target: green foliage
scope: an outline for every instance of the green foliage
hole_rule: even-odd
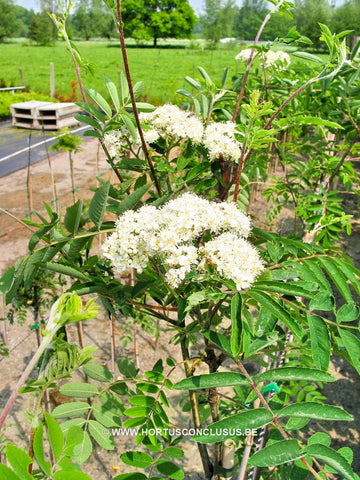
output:
[[[45,415],[47,438],[55,463],[44,453],[43,422],[36,429],[34,442],[35,460],[43,474],[63,479],[70,462],[84,463],[92,453],[92,440],[105,450],[113,450],[120,427],[137,429],[135,444],[142,448],[121,453],[123,464],[147,471],[121,474],[116,479],[146,479],[158,475],[177,480],[187,476],[175,462],[184,455],[180,445],[182,432],[171,435],[168,409],[173,408],[171,390],[187,392],[178,401],[184,413],[192,411],[195,434],[207,479],[213,466],[206,452],[214,444],[218,456],[224,441],[234,439],[236,453],[235,476],[244,451],[242,436],[255,437],[261,428],[268,431],[266,448],[251,456],[248,464],[265,468],[277,466],[276,478],[298,479],[300,459],[314,457],[345,478],[354,478],[349,451],[334,451],[325,437],[313,436],[306,446],[306,426],[310,419],[321,421],[352,421],[352,416],[341,408],[323,402],[322,385],[335,379],[327,372],[332,354],[344,356],[358,371],[360,355],[358,312],[354,293],[360,293],[360,273],[334,244],[351,220],[342,209],[333,181],[338,177],[352,187],[357,177],[345,161],[355,144],[357,110],[342,103],[327,105],[324,99],[343,92],[346,99],[356,99],[359,75],[346,61],[344,34],[335,35],[323,25],[319,26],[329,52],[328,60],[317,61],[315,72],[299,69],[299,78],[289,77],[291,70],[270,69],[262,61],[247,80],[242,74],[230,80],[226,69],[218,85],[204,67],[198,67],[199,78],[186,76],[187,88],[179,91],[186,99],[186,105],[205,125],[234,119],[234,138],[239,154],[233,163],[222,153],[210,161],[210,148],[177,134],[161,132],[144,153],[140,150],[129,86],[121,74],[119,88],[105,76],[105,95],[93,87],[84,90],[91,103],[79,103],[88,114],[78,118],[92,127],[91,135],[104,141],[106,134],[121,129],[125,138],[121,153],[105,153],[117,179],[114,184],[100,178],[87,212],[81,200],[66,208],[65,216],[46,205],[48,218],[38,215],[39,221],[26,221],[35,230],[29,242],[30,254],[3,274],[1,289],[10,303],[22,288],[30,290],[38,274],[46,269],[71,278],[71,288],[52,305],[42,344],[43,363],[38,379],[29,382],[23,390],[41,394],[81,367],[90,380],[85,383],[70,380],[59,388],[72,401],[54,408],[52,416]],[[252,200],[252,186],[267,181],[271,160],[277,155],[285,174],[266,189],[265,196],[279,208],[291,205],[305,232],[283,236],[254,227],[250,241],[256,247],[264,269],[256,279],[241,289],[230,274],[237,263],[235,247],[227,273],[215,267],[223,252],[221,246],[196,270],[191,263],[180,283],[175,286],[166,278],[173,261],[160,250],[133,272],[133,285],[121,282],[109,262],[93,252],[92,241],[97,235],[114,232],[114,221],[107,221],[106,211],[131,217],[139,207],[148,206],[150,223],[167,201],[188,190],[205,199],[234,200],[244,211]],[[97,293],[108,316],[129,318],[145,329],[153,321],[172,332],[171,348],[180,348],[183,357],[179,365],[169,358],[165,366],[161,358],[147,371],[140,370],[126,357],[117,361],[118,373],[89,362],[94,348],[81,349],[53,337],[64,324],[93,318],[98,312],[91,299],[83,309],[80,296]],[[71,5],[61,17],[52,17],[82,69],[85,64],[67,36],[65,24]],[[191,246],[202,253],[217,231],[212,226],[198,232]],[[152,224],[154,244],[173,241],[174,250],[183,248]],[[177,368],[184,366],[186,377],[173,385],[172,376]],[[145,242],[140,223],[124,241],[138,238]],[[11,465],[13,469],[27,467],[28,458],[19,453],[20,466]],[[151,113],[153,106],[139,101],[137,109]],[[336,131],[337,143],[333,148],[325,136]],[[154,28],[162,28],[158,10],[153,16]],[[293,30],[287,38],[298,42],[302,36]],[[66,478],[86,478],[78,469]],[[290,2],[282,2],[281,15],[289,11]],[[252,360],[256,371],[249,374],[246,361]],[[33,426],[42,420],[37,410],[32,419]],[[198,363],[210,371],[198,374]],[[140,93],[140,84],[134,85],[135,97]],[[258,47],[259,55],[266,53],[267,47]],[[208,428],[197,430],[209,418]],[[234,112],[237,100],[241,107]],[[178,268],[187,262],[182,258]]]
[[[153,44],[156,48],[158,38],[191,38],[196,19],[193,10],[187,0],[164,0],[142,1],[124,0],[121,5],[121,10],[124,27],[125,36],[130,36],[138,40],[145,39],[153,39]],[[112,6],[112,2],[107,0],[107,4]]]

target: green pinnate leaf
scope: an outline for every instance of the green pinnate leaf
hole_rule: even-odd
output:
[[[121,103],[118,91],[115,85],[109,78],[105,77],[104,76],[105,85],[107,89],[112,100],[114,106],[117,112],[119,112],[121,108]]]
[[[129,402],[131,405],[140,406],[147,406],[151,407],[154,405],[155,401],[156,400],[152,397],[144,395],[135,395],[129,398]]]
[[[71,402],[69,403],[63,404],[56,407],[52,412],[52,416],[57,419],[78,416],[80,416],[87,413],[90,406],[87,402]]]
[[[138,188],[124,199],[117,207],[116,212],[117,215],[120,215],[126,211],[132,209],[136,206],[143,196],[149,189],[151,187],[151,183],[142,186]]]
[[[326,446],[330,446],[331,442],[331,438],[328,434],[321,432],[316,432],[315,434],[310,437],[308,441],[308,445],[317,444],[321,444]]]
[[[114,450],[114,439],[110,432],[105,429],[103,425],[95,420],[89,420],[89,431],[92,436],[99,445],[106,450]]]
[[[162,474],[166,475],[169,478],[173,480],[182,480],[184,477],[184,473],[181,468],[172,462],[165,460],[160,459],[156,463],[156,467],[158,471]]]
[[[31,480],[32,478],[28,471],[29,465],[33,463],[33,461],[29,455],[25,452],[19,448],[14,445],[8,444],[5,450],[7,460],[10,465],[13,469],[17,476],[22,480]],[[0,480],[1,478],[1,471],[0,473]]]
[[[112,111],[110,106],[102,96],[101,94],[96,91],[92,89],[85,89],[86,94],[100,107],[100,109],[104,111],[106,115],[110,118],[112,118]]]
[[[89,210],[89,215],[95,226],[98,231],[100,230],[106,209],[107,202],[110,186],[110,181],[105,181],[96,191],[90,203]]]
[[[60,394],[70,397],[83,398],[88,398],[93,396],[99,393],[99,392],[96,386],[88,383],[76,382],[68,382],[60,387]]]
[[[324,445],[314,444],[306,447],[305,452],[306,453],[325,463],[327,465],[334,469],[343,478],[347,480],[358,480],[358,476],[352,471],[351,467],[344,457],[339,453],[332,449]]]
[[[0,480],[22,480],[19,476],[15,474],[15,472],[5,465],[1,463],[0,464]]]
[[[312,311],[317,311],[315,310],[324,311],[332,311],[334,307],[335,303],[335,299],[334,299],[333,295],[327,292],[319,292],[310,302],[309,306],[309,310]]]
[[[209,374],[205,375],[201,375],[189,377],[176,383],[173,388],[176,390],[191,390],[211,388],[215,388],[227,386],[242,385],[249,385],[250,381],[244,376],[238,373],[230,372],[216,372]]]
[[[47,427],[47,433],[51,449],[53,453],[55,461],[57,461],[62,453],[64,445],[64,439],[62,431],[60,427],[53,417],[45,412],[45,419]]]
[[[81,464],[85,462],[90,456],[92,452],[93,447],[92,444],[90,437],[87,431],[82,430],[82,437],[80,443],[74,446],[72,454],[72,458],[79,464]]]
[[[311,419],[334,421],[352,421],[353,417],[344,410],[338,407],[330,405],[326,405],[314,402],[303,402],[301,403],[293,404],[286,407],[280,410],[277,414],[278,418],[282,418],[287,416],[298,417],[313,418]]]
[[[318,369],[326,371],[328,370],[330,361],[331,349],[330,336],[328,328],[325,322],[321,317],[314,315],[308,315],[308,319],[310,331],[311,344],[311,348],[315,364]]]
[[[93,414],[96,420],[100,423],[106,427],[110,428],[115,427],[121,427],[121,420],[119,416],[108,410],[103,406],[99,405],[95,405],[93,408]]]
[[[45,474],[49,476],[51,472],[51,466],[49,462],[45,461],[43,443],[43,427],[42,423],[40,423],[35,433],[34,438],[33,446],[34,454],[36,460],[40,468]]]
[[[78,230],[83,209],[83,204],[82,199],[79,199],[75,204],[69,207],[67,207],[64,219],[64,223],[65,227],[72,235],[76,234]]]
[[[86,375],[94,380],[101,382],[113,382],[113,376],[110,371],[106,368],[100,365],[92,363],[89,363],[83,366],[83,370]]]
[[[338,328],[338,330],[341,338],[343,342],[344,346],[348,353],[352,364],[360,375],[360,340],[353,334],[346,330]]]
[[[73,456],[74,451],[75,447],[76,447],[82,443],[84,434],[83,436],[84,431],[78,426],[71,426],[67,431],[65,446],[64,453],[67,456]]]
[[[145,474],[137,472],[133,472],[131,473],[127,473],[119,475],[113,478],[112,480],[147,480],[147,476]]]
[[[358,306],[353,302],[352,303],[343,305],[338,311],[336,315],[336,322],[339,323],[346,322],[350,322],[354,321],[358,318],[360,314],[360,310]]]
[[[169,458],[181,458],[184,456],[184,452],[181,448],[177,447],[175,447],[169,446],[171,447],[167,447],[164,451],[164,455]]]
[[[277,442],[273,444],[262,449],[251,457],[249,461],[249,465],[253,466],[264,467],[270,467],[290,462],[300,458],[303,456],[297,440],[293,439],[291,440],[285,440]]]
[[[149,466],[153,463],[153,461],[152,457],[148,454],[141,452],[131,451],[123,453],[120,457],[121,459],[125,464],[133,466],[139,468],[145,468]]]
[[[79,471],[60,470],[60,471],[55,472],[53,475],[53,480],[93,480],[86,473]]]
[[[264,381],[303,381],[326,382],[334,382],[336,379],[330,374],[326,372],[319,370],[309,368],[295,367],[280,367],[282,368],[271,369],[261,374],[257,377],[257,382]]]
[[[121,358],[117,363],[118,368],[120,373],[126,378],[135,378],[138,372],[133,362],[132,362],[126,358]]]
[[[224,419],[209,425],[208,429],[201,434],[193,436],[193,440],[202,443],[210,444],[225,440],[244,433],[246,429],[257,429],[272,422],[272,414],[262,407],[258,409],[250,410]]]
[[[242,298],[239,292],[232,297],[231,302],[231,326],[230,345],[232,354],[235,358],[239,355],[241,348],[242,319],[241,311],[242,307]]]

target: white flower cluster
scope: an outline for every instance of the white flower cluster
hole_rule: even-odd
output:
[[[221,157],[226,160],[238,162],[240,157],[240,143],[235,139],[236,125],[232,122],[219,122],[211,123],[204,129],[202,121],[190,112],[183,111],[179,107],[170,104],[166,104],[149,113],[141,113],[140,118],[145,126],[143,130],[145,141],[148,143],[153,143],[161,136],[169,136],[176,140],[181,139],[188,139],[197,145],[201,143],[208,149],[210,161],[212,161]],[[104,139],[104,143],[112,157],[120,157],[132,142],[130,133],[126,126],[122,126],[119,130],[115,130],[105,134]],[[140,145],[139,137],[134,144]]]
[[[243,49],[245,50],[241,50],[235,58],[235,60],[237,60],[247,63],[250,57],[252,49]],[[257,53],[255,50],[254,54],[254,58],[255,57]]]
[[[243,290],[249,288],[257,276],[263,269],[263,265],[260,259],[257,251],[247,240],[240,238],[235,234],[231,232],[225,232],[211,241],[207,242],[204,246],[200,248],[200,253],[203,259],[199,267],[203,267],[210,264],[214,265],[221,276],[231,279],[235,282],[237,290]]]
[[[129,148],[129,144],[131,137],[130,133],[126,126],[122,126],[119,130],[112,130],[111,132],[105,133],[104,138],[104,143],[111,157],[116,158],[120,156]]]
[[[206,265],[213,265],[220,275],[234,281],[238,290],[248,288],[262,270],[263,266],[257,251],[245,238],[249,235],[251,226],[249,218],[241,212],[234,203],[217,203],[208,201],[191,193],[186,193],[176,199],[170,201],[160,208],[145,205],[137,211],[128,211],[117,220],[115,232],[103,243],[103,253],[106,258],[110,259],[119,273],[135,267],[140,273],[152,258],[160,262],[166,269],[165,277],[168,284],[174,288],[178,287],[193,268],[203,273]],[[209,234],[211,239],[206,241]]]
[[[258,55],[262,63],[264,64],[265,68],[273,68],[279,71],[284,70],[289,66],[291,62],[290,57],[287,52],[281,51],[274,51],[270,50],[264,54],[265,53],[254,51],[254,58]],[[247,63],[250,57],[251,49],[243,49],[234,59]]]
[[[241,154],[240,144],[235,137],[236,127],[235,123],[229,121],[224,123],[213,123],[208,125],[204,132],[203,143],[208,150],[211,162],[221,157],[225,160],[229,160],[238,162]]]
[[[273,68],[279,71],[288,69],[287,68],[291,62],[289,54],[283,51],[270,51],[272,50],[268,51],[265,57],[265,67],[268,68],[272,67]]]
[[[157,108],[153,112],[140,114],[140,120],[151,127],[159,136],[163,136],[167,135],[176,139],[182,139],[189,138],[194,143],[200,143],[203,135],[203,125],[201,121],[190,112],[182,110],[175,105],[166,104]]]

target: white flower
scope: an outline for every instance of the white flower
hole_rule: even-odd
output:
[[[235,58],[237,60],[239,60],[245,63],[247,63],[250,57],[252,49],[243,49],[245,50],[241,50]],[[257,53],[255,50],[254,52],[253,59],[256,55]]]
[[[212,123],[208,125],[204,133],[203,142],[204,146],[208,149],[211,162],[221,157],[225,160],[229,160],[238,162],[241,154],[240,143],[235,137],[236,128],[236,124],[230,121],[223,123]]]
[[[104,143],[111,157],[116,158],[120,157],[129,147],[132,143],[132,139],[129,131],[126,126],[122,126],[120,129],[111,131],[104,134]]]
[[[273,68],[279,71],[288,69],[287,68],[291,62],[290,57],[287,52],[281,51],[273,51],[270,50],[266,53],[265,58],[265,67],[268,68],[272,67]]]
[[[148,125],[153,129],[158,132],[159,136],[169,136],[176,140],[181,139],[189,139],[194,143],[200,143],[203,133],[203,127],[202,123],[193,113],[182,110],[175,105],[167,104],[159,107],[155,110],[153,112],[140,114],[140,120],[144,123]]]
[[[227,232],[206,243],[206,244],[199,249],[199,253],[203,258],[199,266],[203,268],[206,265],[214,265],[220,275],[235,282],[237,290],[241,290],[248,289],[264,268],[263,264],[256,249],[247,241],[238,237],[233,233]]]
[[[191,193],[186,193],[158,208],[151,206],[144,206],[137,211],[127,211],[116,221],[116,231],[103,243],[103,255],[110,260],[120,273],[134,267],[141,272],[148,264],[151,259],[165,267],[165,279],[171,287],[178,288],[192,270],[204,271],[205,265],[211,264],[217,268],[219,275],[234,280],[238,289],[248,288],[263,268],[262,264],[256,249],[244,239],[249,235],[251,226],[249,218],[239,210],[235,203],[221,203],[211,202]]]

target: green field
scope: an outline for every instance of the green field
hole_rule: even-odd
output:
[[[154,49],[128,48],[128,54],[130,66],[134,82],[142,81],[144,86],[143,92],[146,99],[156,104],[167,102],[176,102],[175,90],[185,87],[184,76],[199,76],[196,67],[203,66],[218,83],[225,67],[229,67],[231,76],[244,67],[233,59],[240,49],[237,45],[216,50],[212,50],[188,48],[184,49]],[[63,43],[58,42],[54,47],[42,47],[17,44],[2,44],[0,51],[0,77],[6,85],[21,85],[19,66],[23,69],[26,86],[36,91],[41,91],[49,95],[49,65],[52,61],[55,66],[55,76],[56,90],[62,94],[71,92],[70,82],[76,78],[70,57]],[[78,42],[77,45],[84,60],[95,64],[97,68],[94,75],[86,74],[83,79],[85,85],[104,92],[103,78],[104,75],[117,82],[119,72],[123,67],[120,49],[115,42]]]

